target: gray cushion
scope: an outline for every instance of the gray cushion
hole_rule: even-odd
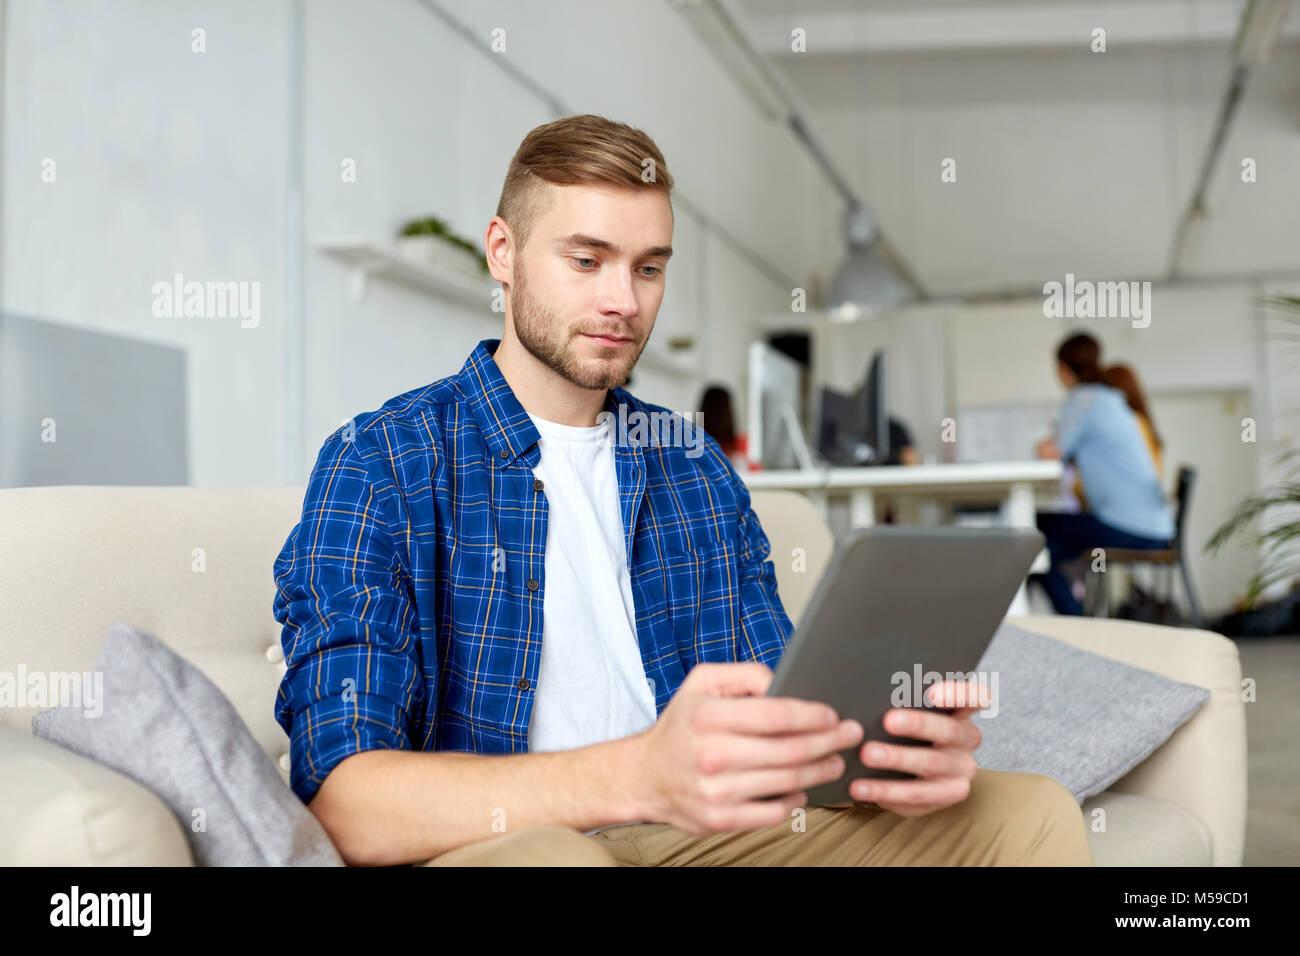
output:
[[[103,675],[102,714],[72,706],[57,706],[34,715],[32,733],[113,768],[157,794],[181,822],[198,866],[342,865],[341,859],[319,823],[287,786],[266,753],[260,748],[227,698],[202,672],[152,636],[118,621],[111,629],[96,666]]]
[[[981,768],[1047,774],[1065,785],[1079,802],[1102,791],[1144,760],[1210,700],[1210,691],[1079,649],[1004,621],[977,667],[981,675],[996,676],[996,714],[979,713],[974,719],[984,738],[974,755]]]

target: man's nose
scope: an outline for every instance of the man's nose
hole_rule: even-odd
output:
[[[633,285],[633,277],[617,270],[613,270],[603,278],[597,307],[603,314],[616,313],[625,317],[635,317],[639,311]]]

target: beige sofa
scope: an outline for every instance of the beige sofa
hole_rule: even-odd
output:
[[[288,777],[288,740],[273,717],[273,701],[284,667],[273,609],[272,562],[300,513],[303,487],[209,489],[66,486],[0,490],[0,673],[89,671],[111,623],[119,619],[155,634],[202,669],[228,695],[258,741]],[[1083,808],[1105,807],[1107,828],[1090,836],[1099,865],[1188,864],[1239,865],[1242,857],[1246,800],[1245,725],[1236,645],[1215,633],[1088,619],[1026,618],[1021,624],[1086,649],[1211,689],[1211,702],[1141,765]],[[191,864],[182,826],[151,792],[113,771],[29,735],[33,707],[0,708],[0,865]],[[791,617],[797,620],[832,549],[831,536],[815,509],[801,496],[787,492],[754,492],[754,503],[778,557],[791,555],[795,546],[805,548],[803,570],[791,559],[776,560],[781,593]]]

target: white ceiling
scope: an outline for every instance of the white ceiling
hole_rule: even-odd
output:
[[[855,192],[872,205],[885,231],[931,294],[973,294],[1032,289],[1068,271],[1081,276],[1161,279],[1166,273],[1176,230],[1195,185],[1230,75],[1232,43],[1242,0],[1129,0],[1125,3],[1036,0],[800,0],[725,0],[752,42],[790,85],[808,121]],[[1184,276],[1235,276],[1300,272],[1300,15],[1293,12],[1270,61],[1253,75],[1210,182],[1210,216],[1191,232],[1180,266]],[[790,31],[799,26],[806,31],[808,52],[790,53]],[[956,159],[957,183],[940,183],[940,162]],[[1106,53],[1089,50],[1093,27],[1107,30]],[[1241,161],[1253,158],[1259,174],[1256,183],[1241,182]],[[837,261],[843,246],[838,236],[827,236],[826,257]]]

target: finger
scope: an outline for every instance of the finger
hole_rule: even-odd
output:
[[[954,710],[954,716],[977,711],[991,706],[991,693],[988,687],[980,681],[942,681],[931,685],[926,692],[926,697],[932,706]]]
[[[752,661],[740,662],[714,662],[697,664],[689,673],[687,679],[691,681],[692,689],[719,696],[761,695],[766,693],[775,673],[765,665]]]
[[[767,800],[751,801],[728,808],[717,815],[716,831],[755,829],[778,825],[788,822],[795,810],[806,807],[808,798],[806,793],[802,791]]]
[[[793,767],[771,768],[716,775],[703,782],[713,802],[725,805],[742,803],[753,799],[797,792],[816,785],[839,779],[846,769],[846,761],[839,754],[833,754],[818,761]]]
[[[923,778],[971,776],[978,766],[970,750],[893,744],[880,741],[868,741],[860,750],[861,759],[866,767],[901,770]]]
[[[752,734],[781,734],[825,731],[834,728],[839,719],[834,709],[825,704],[796,698],[756,696],[740,698],[710,698],[701,702],[692,716],[692,728],[701,733],[718,732]]]
[[[810,733],[772,735],[717,734],[701,739],[695,765],[702,773],[713,774],[764,768],[794,768],[814,763],[836,753],[853,749],[862,741],[864,730],[856,721],[846,720],[829,730]],[[768,790],[769,794],[797,789],[793,786]]]
[[[948,806],[965,799],[969,793],[970,781],[963,777],[923,780],[887,780],[872,778],[859,778],[850,782],[849,795],[855,799],[871,801],[886,808],[902,807],[921,808],[929,806]]]
[[[959,718],[955,716],[913,708],[897,709],[886,712],[883,722],[885,730],[892,735],[930,741],[941,746],[970,749],[978,745],[979,731],[973,727],[968,717]]]

